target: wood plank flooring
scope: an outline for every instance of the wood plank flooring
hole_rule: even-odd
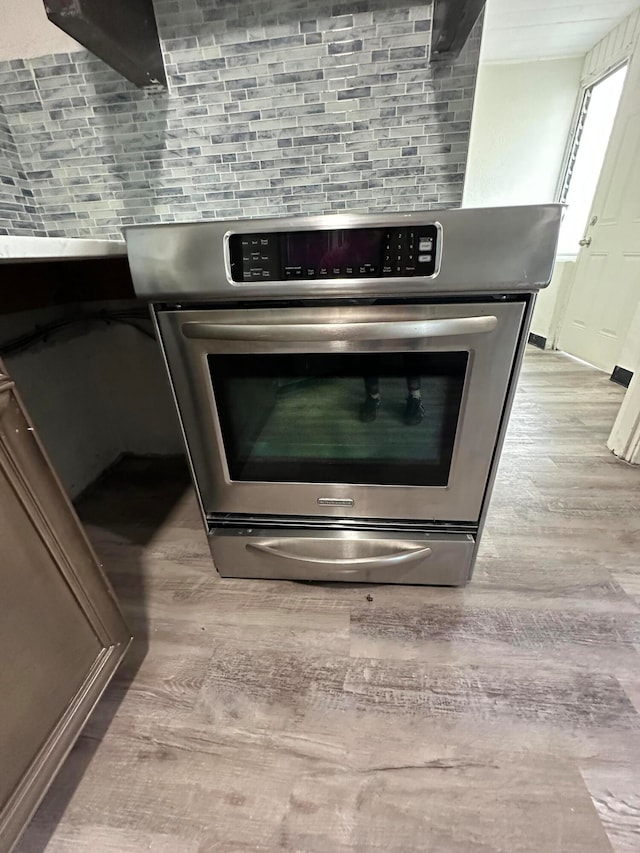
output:
[[[604,444],[624,392],[604,375],[562,355],[530,349],[526,360],[483,545],[473,580],[465,589],[378,587],[217,579],[182,464],[131,460],[120,465],[84,498],[79,509],[137,636],[134,652],[101,702],[18,847],[20,853],[156,851],[162,853],[225,851],[432,851],[436,853],[630,853],[640,849],[640,471],[613,458]]]

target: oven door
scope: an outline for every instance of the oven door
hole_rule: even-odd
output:
[[[483,303],[391,305],[361,305],[158,311],[158,322],[204,513],[225,514],[478,522],[525,310],[525,301]],[[414,418],[407,418],[407,398],[419,392],[421,401],[413,404]],[[367,393],[380,394],[380,405],[363,408]]]

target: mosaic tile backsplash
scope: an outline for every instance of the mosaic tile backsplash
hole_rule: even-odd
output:
[[[33,198],[33,191],[29,188],[9,125],[7,118],[0,106],[0,234],[10,233],[42,236],[46,235]]]
[[[461,200],[481,31],[479,20],[457,61],[429,64],[432,3],[410,4],[393,0],[355,0],[337,3],[317,0],[156,0],[155,7],[169,81],[169,92],[156,94],[140,91],[87,51],[0,63],[0,233],[119,237],[123,225],[226,217],[373,210],[404,210],[458,206]]]

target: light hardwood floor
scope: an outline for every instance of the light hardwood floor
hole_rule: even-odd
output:
[[[80,510],[137,636],[135,651],[97,709],[18,848],[21,853],[76,851],[191,853],[211,851],[432,851],[436,853],[630,853],[640,848],[640,471],[611,457],[604,444],[624,392],[602,374],[560,355],[529,349],[474,580],[464,589],[373,587],[216,579],[182,465],[129,460],[110,474],[81,503]]]

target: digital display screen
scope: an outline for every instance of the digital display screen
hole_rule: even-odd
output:
[[[364,264],[379,264],[382,259],[383,244],[388,232],[383,229],[359,229],[323,231],[293,232],[282,235],[283,265],[292,267],[306,266],[318,269],[331,269]]]
[[[432,224],[413,226],[271,232],[265,233],[234,234],[229,237],[229,251],[232,279],[238,282],[330,279],[354,277],[359,278],[430,276],[434,274],[436,266],[437,227]]]

